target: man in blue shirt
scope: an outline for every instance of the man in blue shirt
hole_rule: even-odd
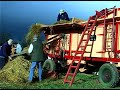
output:
[[[62,9],[61,8],[59,15],[58,13],[57,21],[65,20],[70,21],[68,16],[67,12],[66,12]]]
[[[13,41],[14,40],[10,39],[2,45],[0,49],[0,68],[1,70],[7,61],[9,59],[7,58],[12,59],[10,56],[11,52],[11,48],[13,43]]]

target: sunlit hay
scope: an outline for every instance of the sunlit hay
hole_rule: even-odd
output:
[[[58,21],[53,24],[61,24],[66,23],[70,23],[72,21],[62,20],[60,21]]]
[[[28,46],[24,48],[22,52],[27,53],[28,53],[29,44]]]
[[[24,60],[24,56],[19,56],[17,57],[13,60],[12,61],[8,61],[8,63],[4,66],[2,70],[0,70],[0,80],[3,81],[1,80],[6,81],[17,82],[21,83],[20,82],[24,83],[22,82],[27,82],[28,80],[29,73],[29,69],[31,65],[31,62],[25,59]],[[38,75],[37,69],[35,69],[35,72],[34,77],[37,77]]]
[[[31,25],[27,34],[25,38],[27,42],[31,42],[33,38],[33,37],[36,33],[39,37],[41,30],[42,32],[42,26],[45,26],[42,24],[37,23],[32,25]]]
[[[85,21],[85,20],[80,19],[76,18],[72,18],[72,22],[75,23],[79,23]]]
[[[85,20],[80,19],[76,18],[72,18],[70,21],[64,20],[58,21],[53,24],[58,24],[71,23],[79,23],[85,21]]]
[[[58,21],[53,24],[60,24],[69,23],[73,22],[71,23],[79,23],[85,21],[85,20],[80,19],[76,18],[72,18],[70,21],[64,20]]]

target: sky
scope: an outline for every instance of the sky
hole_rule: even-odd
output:
[[[85,20],[88,20],[89,17],[93,15],[94,15],[96,10],[99,11],[105,8],[111,8],[115,6],[118,8],[120,8],[120,1],[0,1],[0,32],[11,32],[9,33],[13,36],[11,38],[18,40],[19,40],[23,39],[26,34],[27,33],[30,26],[35,23],[47,24],[48,25],[55,23],[57,19],[57,15],[58,15],[60,9],[64,9],[68,14],[71,19],[73,17]]]

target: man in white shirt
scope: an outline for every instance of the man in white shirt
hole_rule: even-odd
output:
[[[18,43],[16,46],[16,52],[17,54],[21,53],[22,49],[21,45]]]

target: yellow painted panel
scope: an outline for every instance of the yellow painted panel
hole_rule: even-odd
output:
[[[96,41],[94,41],[92,55],[92,57],[101,57],[102,53],[96,53],[102,51],[102,45],[103,41],[102,43],[103,36],[97,35],[99,34],[103,34],[103,27],[99,26],[96,28]]]
[[[120,16],[120,10],[117,10],[117,16]]]

